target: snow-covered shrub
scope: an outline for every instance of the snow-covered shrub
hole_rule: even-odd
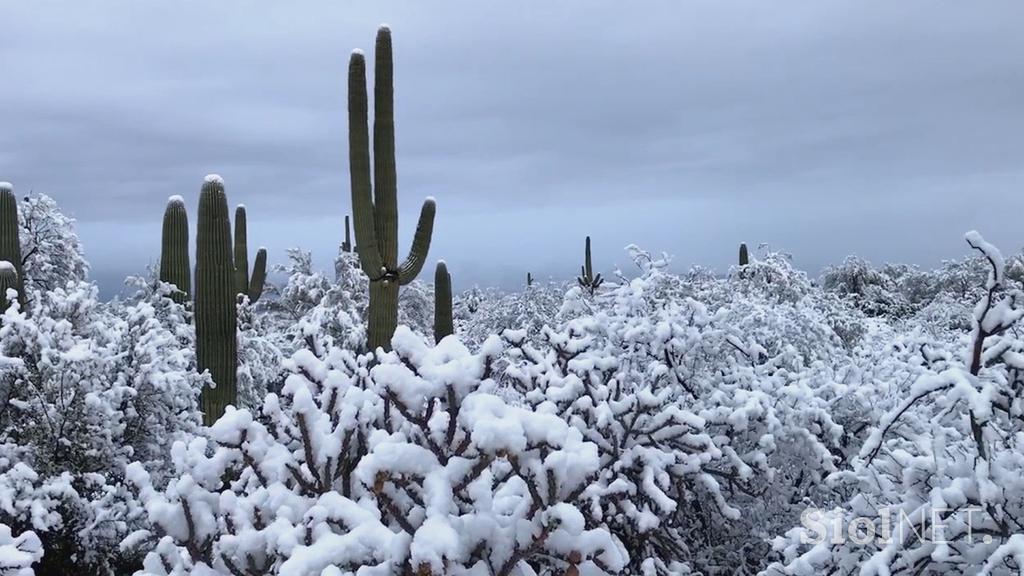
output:
[[[324,275],[313,270],[311,253],[297,249],[288,250],[290,262],[287,266],[276,266],[274,271],[288,275],[287,283],[279,292],[278,297],[268,301],[263,309],[271,316],[264,320],[268,325],[268,331],[285,336],[280,346],[286,356],[303,348],[325,351],[336,345],[351,350],[365,349],[366,335],[365,319],[367,302],[368,280],[362,272],[356,255],[340,251],[335,263],[335,279],[333,283]]]
[[[18,207],[21,246],[24,268],[26,291],[32,300],[34,291],[45,291],[85,280],[89,267],[83,256],[82,248],[74,227],[74,220],[64,215],[52,198],[43,194],[33,194],[22,199]]]
[[[822,275],[821,284],[824,290],[835,293],[852,300],[855,306],[869,316],[881,316],[893,319],[904,318],[914,310],[910,302],[899,290],[897,282],[889,275],[882,271],[876,269],[864,259],[854,256],[848,256],[840,266],[828,266]],[[914,286],[908,277],[908,288]]]
[[[473,290],[463,294],[455,303],[456,331],[461,341],[472,349],[482,344],[488,337],[498,334],[507,329],[526,329],[531,338],[539,337],[543,327],[554,325],[568,290],[564,284],[536,282],[520,292],[502,293],[491,290]]]
[[[0,427],[0,521],[17,531],[34,530],[47,550],[38,568],[44,573],[122,573],[135,559],[118,551],[121,539],[142,518],[133,496],[121,483],[125,465],[133,459],[149,463],[155,470],[163,470],[168,448],[178,432],[192,432],[197,428],[196,398],[202,381],[195,373],[181,307],[159,290],[146,292],[133,302],[112,306],[117,315],[109,314],[96,302],[95,286],[72,282],[38,294],[30,317],[12,305],[0,320],[0,392],[4,399]]]
[[[22,533],[17,536],[13,535],[10,527],[0,524],[0,574],[7,576],[34,576],[33,564],[41,559],[43,555],[42,545],[39,539],[33,532],[29,531]]]
[[[967,243],[981,254],[990,271],[972,315],[972,330],[960,340],[958,348],[922,337],[910,347],[921,373],[894,406],[882,415],[849,468],[831,476],[830,484],[856,494],[840,507],[825,510],[778,538],[774,545],[784,558],[766,572],[772,574],[858,573],[866,576],[904,573],[927,574],[1019,574],[1024,568],[1024,525],[1019,524],[1024,516],[1024,346],[1017,325],[1024,312],[1024,292],[1006,287],[1002,255],[975,232],[967,234]]]
[[[398,328],[391,353],[382,354],[377,365],[369,368],[371,356],[355,356],[336,347],[319,357],[306,349],[295,354],[288,365],[291,373],[280,395],[268,395],[259,418],[247,411],[231,410],[212,427],[210,435],[177,444],[173,450],[176,479],[163,491],[154,486],[142,465],[130,468],[153,528],[133,535],[131,543],[157,541],[145,561],[144,574],[276,573],[284,575],[417,572],[438,574],[470,568],[507,576],[527,563],[564,570],[572,565],[585,572],[620,569],[626,553],[607,529],[586,526],[584,511],[572,505],[597,471],[597,448],[557,415],[511,406],[493,394],[490,370],[497,344],[492,340],[480,355],[472,355],[452,336],[431,349],[405,327]]]

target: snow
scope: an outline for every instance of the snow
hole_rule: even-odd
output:
[[[29,314],[15,302],[0,317],[0,382],[8,382],[0,471],[0,567],[21,576],[43,557],[87,575],[142,557],[139,576],[267,574],[694,574],[741,566],[767,576],[837,573],[890,574],[905,572],[1011,574],[1024,562],[1024,542],[1013,522],[1024,510],[1024,406],[1020,391],[1024,352],[1024,254],[1003,255],[975,232],[966,235],[970,256],[932,271],[849,258],[814,281],[782,254],[766,251],[723,276],[699,268],[679,275],[667,269],[670,258],[628,248],[636,270],[615,272],[596,294],[568,283],[538,283],[513,293],[471,288],[455,297],[456,335],[432,343],[433,287],[420,280],[403,286],[391,349],[365,350],[368,282],[355,254],[339,253],[332,275],[314,270],[310,253],[292,249],[275,300],[238,308],[239,395],[214,424],[201,425],[199,393],[213,383],[197,370],[191,312],[151,277],[128,280],[135,293],[109,303],[99,302],[70,223],[47,199],[22,202],[30,213],[32,259],[25,267]],[[942,510],[945,530],[962,535],[969,527],[993,538],[947,545],[902,538],[851,543],[844,528],[863,521],[912,531],[923,526],[916,516]],[[804,513],[817,506],[825,539],[817,541]]]
[[[0,192],[12,192],[13,190],[13,185],[9,182],[4,181],[0,181]]]
[[[216,174],[209,174],[204,177],[204,183],[224,185],[224,180],[220,175]]]
[[[180,195],[173,195],[168,197],[167,204],[176,204],[185,205],[185,199]]]
[[[0,271],[5,272],[12,273],[16,273],[16,267],[11,262],[7,261],[0,261]]]

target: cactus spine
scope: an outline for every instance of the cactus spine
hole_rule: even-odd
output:
[[[591,252],[591,238],[587,235],[585,243],[585,259],[584,264],[581,268],[581,276],[577,278],[579,285],[593,294],[594,294],[603,282],[601,274],[593,275]]]
[[[203,389],[201,399],[205,424],[210,425],[222,415],[225,407],[236,402],[237,354],[237,331],[235,270],[233,261],[229,213],[223,182],[218,176],[206,176],[200,196],[197,227],[194,305],[195,317],[197,365],[200,371],[208,369],[217,387]]]
[[[22,310],[25,311],[26,297],[24,286],[23,263],[20,244],[17,200],[14,194],[12,184],[5,182],[0,182],[0,261],[10,262],[14,269],[13,287],[18,291],[18,300]]]
[[[357,251],[362,268],[369,278],[368,345],[371,350],[381,347],[388,351],[397,324],[399,287],[413,281],[422,269],[429,250],[436,207],[433,198],[428,198],[423,204],[410,253],[403,263],[398,264],[398,221],[393,108],[393,71],[391,31],[383,25],[377,32],[375,51],[375,87],[373,141],[373,178],[371,182],[366,71],[365,57],[358,50],[350,57],[348,83],[349,146],[351,190]]]
[[[447,269],[446,263],[442,260],[437,263],[435,270],[435,284],[434,288],[435,304],[434,335],[435,343],[439,342],[445,337],[454,333],[451,277]]]
[[[247,234],[247,221],[246,208],[243,204],[236,207],[235,216],[234,245],[235,282],[237,294],[248,296],[250,303],[255,303],[260,298],[265,283],[266,273],[266,249],[261,247],[258,251],[251,278],[249,274]]]
[[[182,303],[188,300],[191,292],[191,270],[189,252],[189,232],[187,212],[184,201],[180,196],[173,196],[168,201],[163,218],[162,239],[159,280],[175,286],[177,290],[172,297],[177,302]]]
[[[352,252],[352,248],[350,230],[350,218],[347,214],[345,217],[345,233],[344,240],[341,246],[342,251],[348,253]]]
[[[0,261],[0,314],[6,311],[11,303],[7,297],[7,293],[8,289],[18,290],[18,276],[14,264],[7,261]]]
[[[746,266],[749,262],[749,258],[748,251],[747,247],[745,243],[741,243],[739,249],[739,266]]]

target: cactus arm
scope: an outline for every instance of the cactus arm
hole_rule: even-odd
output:
[[[435,270],[435,284],[434,288],[435,300],[435,308],[434,331],[435,344],[439,342],[445,337],[454,333],[451,279],[446,264],[443,260],[437,263]]]
[[[351,238],[350,229],[350,218],[347,214],[345,217],[345,231],[344,240],[341,247],[343,252],[352,252]]]
[[[433,226],[436,212],[436,204],[433,198],[428,198],[423,204],[413,241],[409,254],[399,269],[399,277],[400,285],[405,285],[413,281],[420,272],[426,260],[431,243]]]
[[[390,272],[398,265],[398,219],[394,113],[393,72],[393,50],[390,30],[382,25],[377,31],[375,51],[374,88],[373,158],[374,214],[378,245],[384,265]]]
[[[587,235],[585,243],[585,278],[589,280],[593,278],[592,266],[591,253],[591,238]]]
[[[256,303],[262,295],[266,278],[267,250],[261,246],[257,253],[253,268],[252,277],[249,283],[248,294],[250,303]]]
[[[365,56],[360,52],[355,50],[350,57],[348,81],[349,151],[351,191],[356,244],[360,262],[364,271],[371,280],[380,279],[384,272],[384,262],[381,257],[376,236],[374,209],[370,171],[370,163]]]
[[[246,209],[244,205],[240,205],[236,207],[234,229],[234,256],[236,289],[238,294],[249,294],[249,274],[247,240],[247,222]]]

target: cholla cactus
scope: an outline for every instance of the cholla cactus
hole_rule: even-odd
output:
[[[391,33],[385,25],[378,30],[376,42],[373,157],[373,179],[371,183],[365,58],[361,51],[353,52],[349,65],[349,136],[351,191],[357,249],[362,268],[369,278],[368,345],[370,349],[383,348],[388,351],[397,324],[399,287],[413,281],[421,270],[429,250],[436,207],[431,197],[424,202],[410,252],[404,263],[398,264],[398,221],[393,108],[393,69]]]
[[[447,269],[446,263],[442,260],[437,263],[435,271],[435,284],[434,289],[435,307],[434,334],[435,342],[439,342],[445,337],[454,334],[451,277]]]
[[[15,274],[14,287],[18,292],[18,300],[24,311],[25,303],[24,277],[22,266],[22,255],[19,235],[18,212],[17,200],[14,194],[12,185],[7,182],[0,182],[0,261],[6,261],[13,265]]]
[[[235,214],[234,249],[235,279],[237,294],[247,296],[252,304],[258,301],[262,293],[266,277],[266,249],[262,247],[258,250],[251,277],[249,276],[247,233],[247,224],[246,209],[244,205],[238,205]]]
[[[585,245],[585,260],[584,264],[581,268],[581,275],[577,279],[580,286],[587,290],[593,295],[603,282],[603,278],[599,272],[596,276],[593,274],[591,254],[591,239],[587,235]]]
[[[195,282],[195,317],[197,365],[200,371],[208,369],[217,387],[204,389],[202,395],[202,407],[205,424],[211,424],[219,418],[226,406],[236,402],[237,359],[237,323],[235,269],[232,256],[231,227],[223,181],[218,175],[208,175],[205,180],[201,191],[198,216]]]
[[[187,212],[183,198],[179,196],[172,196],[168,200],[163,219],[161,255],[159,277],[161,281],[175,286],[177,290],[172,297],[177,302],[181,303],[187,301],[191,292],[191,269],[189,253],[189,232]]]

